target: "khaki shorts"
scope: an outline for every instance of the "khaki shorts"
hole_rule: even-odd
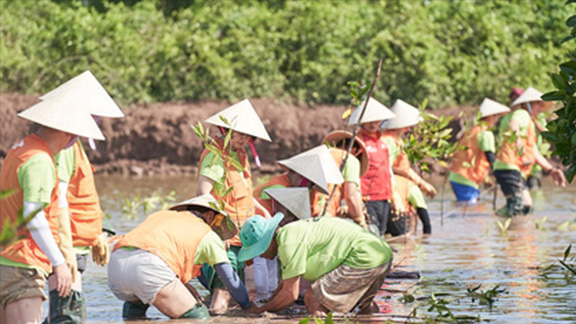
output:
[[[21,299],[39,297],[44,301],[47,297],[44,292],[44,288],[46,279],[37,269],[31,269],[19,267],[6,266],[0,265],[0,306],[4,308],[8,305]]]
[[[153,304],[157,294],[162,288],[173,281],[178,279],[177,276],[163,260],[154,254],[141,249],[125,250],[120,248],[116,250],[111,254],[110,261],[108,265],[108,283],[109,287],[116,297],[121,300],[131,302],[140,301],[148,305]]]
[[[359,269],[344,265],[341,265],[332,271],[322,276],[312,284],[311,288],[315,296],[322,305],[330,310],[343,313],[347,313],[352,311],[357,307],[363,309],[369,306],[390,270],[392,259],[389,262],[375,268],[363,269]]]

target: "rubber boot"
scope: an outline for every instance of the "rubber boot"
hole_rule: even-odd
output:
[[[523,208],[522,203],[522,198],[520,197],[510,197],[506,198],[506,206],[503,207],[497,211],[497,215],[504,217],[509,218],[513,217],[522,213]]]
[[[86,308],[85,299],[82,292],[71,290],[71,293],[65,297],[59,297],[57,290],[53,290],[48,294],[50,295],[49,306],[50,309],[49,314],[51,324],[81,324],[85,323],[86,317]]]
[[[135,301],[137,302],[124,302],[123,306],[122,315],[123,319],[127,320],[136,319],[141,319],[146,317],[146,312],[149,307],[150,306],[145,304],[140,301]]]
[[[194,307],[187,311],[178,318],[183,319],[207,319],[210,317],[209,312],[207,307],[204,303],[198,302]]]
[[[534,206],[526,205],[522,207],[522,212],[521,212],[523,215],[527,215],[533,213],[534,210],[533,207]]]

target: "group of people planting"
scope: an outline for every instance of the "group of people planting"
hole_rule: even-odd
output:
[[[400,99],[389,109],[371,97],[352,112],[348,122],[354,131],[338,130],[328,133],[316,147],[278,162],[284,171],[256,189],[252,188],[252,176],[246,147],[250,147],[257,164],[259,160],[254,144],[255,139],[272,141],[250,101],[244,100],[204,120],[218,129],[221,135],[208,141],[199,161],[197,196],[152,214],[128,233],[115,237],[110,251],[90,162],[78,137],[85,137],[92,148],[94,139],[105,140],[97,124],[99,117],[122,117],[123,113],[94,76],[87,71],[40,97],[40,102],[18,115],[37,124],[37,130],[12,147],[2,165],[0,190],[9,194],[0,201],[0,234],[11,228],[17,237],[0,251],[0,323],[40,323],[46,277],[49,283],[50,307],[47,323],[84,323],[87,310],[80,280],[91,250],[95,263],[108,266],[108,286],[115,296],[124,302],[122,314],[125,319],[143,318],[151,304],[170,318],[208,318],[210,314],[226,314],[232,301],[251,314],[282,310],[301,298],[310,314],[321,316],[329,312],[379,312],[374,297],[391,268],[393,252],[384,239],[387,234],[397,236],[415,232],[418,217],[426,235],[433,230],[424,196],[434,197],[437,191],[413,169],[404,148],[403,135],[420,122],[419,110]],[[487,98],[480,106],[481,122],[461,138],[465,148],[456,157],[451,170],[450,179],[458,201],[476,202],[479,194],[478,188],[492,169],[507,199],[506,205],[499,213],[508,217],[528,212],[531,206],[524,180],[535,162],[561,185],[566,185],[563,174],[538,153],[534,119],[543,105],[538,92],[530,87],[513,102],[513,111],[501,120],[499,137],[510,133],[497,149],[490,129],[509,108]],[[251,301],[245,285],[244,269],[252,265],[257,296]],[[195,277],[211,294],[210,302],[205,302],[190,282]]]

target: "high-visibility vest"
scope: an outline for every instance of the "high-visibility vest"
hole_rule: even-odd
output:
[[[410,162],[408,156],[404,150],[404,143],[402,139],[396,134],[394,130],[387,130],[382,133],[382,138],[386,140],[387,139],[391,140],[395,146],[394,150],[397,151],[393,161],[390,162],[392,166],[393,170],[408,172],[412,167]],[[393,148],[388,148],[390,152]]]
[[[13,226],[17,220],[19,212],[24,208],[23,192],[18,179],[18,169],[29,159],[38,154],[47,154],[51,159],[54,167],[55,175],[55,179],[58,179],[54,159],[48,144],[35,134],[31,134],[10,149],[4,161],[0,174],[0,191],[13,190],[12,194],[0,200],[0,234],[4,231],[5,226]],[[23,237],[0,252],[1,256],[16,262],[22,263],[39,268],[48,273],[52,272],[52,267],[50,262],[46,256],[34,241],[26,226],[24,226],[17,231],[16,236]],[[59,223],[58,218],[59,209],[58,204],[58,187],[56,181],[55,186],[52,190],[51,194],[50,203],[44,210],[45,215],[54,238],[58,242],[57,232]]]
[[[72,237],[74,246],[92,246],[102,231],[102,221],[103,213],[100,207],[99,199],[94,181],[93,172],[94,170],[81,146],[78,141],[73,146],[75,161],[75,170],[69,182],[67,194],[66,195],[69,206]]]
[[[362,195],[364,200],[391,200],[391,179],[390,162],[388,148],[379,131],[375,137],[367,133],[361,129],[359,136],[364,142],[370,157],[368,170],[361,178],[361,185]]]
[[[262,206],[272,215],[275,213],[272,207],[272,199],[266,199],[262,198],[262,193],[264,189],[274,186],[279,186],[287,188],[291,187],[290,179],[288,177],[287,172],[281,174],[270,179],[269,181],[255,189],[253,195]]]
[[[246,152],[242,147],[236,151],[238,155],[240,162],[244,169],[243,173],[239,172],[237,168],[231,163],[226,163],[227,159],[232,158],[228,153],[227,149],[223,150],[223,155],[226,178],[226,186],[232,188],[231,192],[223,197],[218,196],[214,189],[210,192],[216,199],[224,201],[225,210],[232,219],[241,227],[245,221],[255,213],[255,207],[252,188],[250,167]],[[241,246],[241,241],[237,235],[230,240],[230,245]],[[209,151],[205,149],[202,153],[199,165],[202,165],[202,161]],[[216,141],[219,148],[223,148],[223,140],[217,139]]]
[[[537,140],[534,122],[530,118],[526,131],[526,136],[518,136],[521,143],[520,146],[520,150],[517,146],[516,141],[510,142],[504,139],[495,159],[517,167],[524,176],[528,176],[535,162],[534,148]],[[506,119],[508,125],[502,125],[502,128],[509,128],[509,124],[510,121],[514,118],[516,114],[526,113],[528,112],[518,109],[511,114],[509,119]]]
[[[183,212],[163,210],[155,213],[147,217],[144,221],[131,231],[121,237],[114,247],[114,250],[124,247],[135,247],[149,252],[154,254],[163,260],[178,276],[182,283],[186,283],[200,274],[201,265],[195,265],[194,260],[195,254],[201,241],[212,229],[201,219],[189,212]]]
[[[462,176],[467,179],[473,181],[477,184],[480,185],[489,174],[490,164],[484,152],[480,147],[478,143],[478,136],[488,128],[485,124],[480,124],[475,126],[464,135],[460,141],[460,144],[468,149],[464,150],[461,150],[456,153],[451,167],[451,171]]]
[[[410,191],[415,187],[417,187],[415,183],[411,180],[405,177],[398,175],[394,175],[394,190],[401,201],[401,202],[407,211],[414,212],[415,209],[413,205],[412,207],[409,202],[410,195]]]
[[[329,196],[315,190],[311,190],[311,194],[310,198],[311,204],[311,213],[312,217],[316,217],[320,215],[324,209],[324,207]],[[343,196],[343,189],[342,184],[338,184],[340,185],[336,185],[336,189],[330,203],[326,209],[326,213],[332,216],[336,216],[336,214],[341,204],[341,200]],[[343,160],[346,154],[346,151],[338,148],[330,148],[329,151],[337,166],[340,167]],[[334,187],[334,184],[328,184],[328,192],[331,193]]]

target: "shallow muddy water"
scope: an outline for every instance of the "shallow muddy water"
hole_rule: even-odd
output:
[[[463,209],[452,204],[453,196],[448,184],[445,189],[444,216],[440,216],[441,200],[440,194],[429,203],[433,226],[433,234],[427,238],[421,235],[393,240],[390,245],[397,250],[394,256],[395,271],[420,272],[421,279],[387,279],[376,299],[383,312],[370,318],[359,318],[360,322],[385,322],[387,318],[402,322],[416,307],[418,316],[436,317],[436,311],[428,312],[431,293],[448,302],[447,307],[455,315],[479,316],[481,322],[504,323],[576,323],[576,276],[570,274],[558,264],[569,244],[573,245],[572,256],[576,254],[576,184],[563,189],[552,186],[548,179],[544,180],[544,189],[532,193],[535,201],[535,213],[529,216],[516,218],[505,233],[497,225],[498,218],[492,214],[492,192],[488,192],[479,205]],[[177,200],[189,199],[195,192],[194,177],[162,177],[134,178],[114,176],[98,176],[96,180],[104,210],[111,215],[113,224],[119,233],[126,233],[144,218],[129,219],[121,214],[124,199],[131,199],[138,195],[146,196],[156,192],[167,194],[174,189]],[[107,288],[106,269],[90,263],[83,280],[87,301],[87,321],[91,323],[121,323],[121,304]],[[497,286],[506,290],[495,297],[492,308],[467,295],[467,290],[482,285],[478,290],[487,291]],[[235,322],[297,322],[297,318],[289,321],[286,317],[260,318],[221,317],[210,319],[212,323]],[[147,316],[156,321],[167,321],[165,317],[151,306]],[[405,304],[400,300],[405,292],[414,296],[415,302]],[[433,179],[440,191],[442,179]],[[498,207],[505,202],[499,192]],[[549,265],[555,265],[546,271],[542,271]],[[42,309],[47,313],[47,302]]]

